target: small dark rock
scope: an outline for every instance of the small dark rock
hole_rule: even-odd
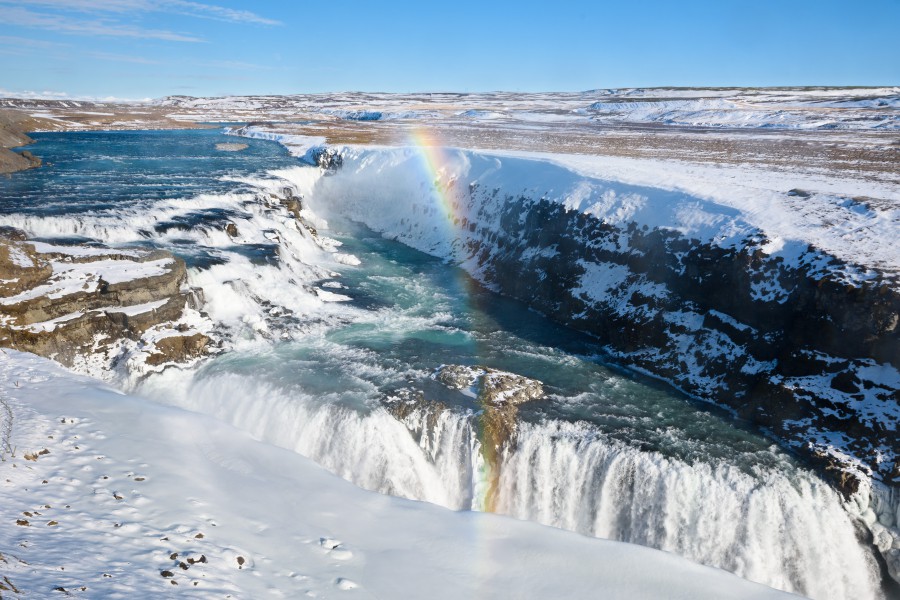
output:
[[[900,459],[894,465],[887,477],[888,482],[900,483]]]
[[[341,168],[343,164],[343,157],[338,151],[332,148],[315,148],[312,152],[310,157],[315,165],[332,172]]]
[[[854,394],[860,391],[858,378],[852,372],[846,371],[842,371],[833,377],[830,384],[833,389],[850,394]]]
[[[843,472],[838,476],[837,483],[839,490],[845,498],[849,498],[858,491],[860,484],[859,478],[854,474],[846,472]]]

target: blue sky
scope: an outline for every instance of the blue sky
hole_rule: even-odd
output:
[[[692,86],[815,85],[900,85],[900,0],[868,0],[864,3],[825,0],[683,1],[658,0],[505,2],[476,1],[310,2],[243,2],[175,0],[0,0],[0,94],[26,92],[100,97],[141,98],[169,95],[278,94],[348,90],[385,91],[587,90],[597,88],[666,85]]]

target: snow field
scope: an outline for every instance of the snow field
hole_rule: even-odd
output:
[[[66,372],[44,359],[9,351],[0,356],[4,426],[11,416],[10,451],[3,451],[0,515],[8,525],[1,529],[5,577],[29,598],[51,598],[59,587],[75,597],[152,598],[188,592],[195,597],[275,598],[412,597],[594,598],[600,590],[607,598],[772,598],[789,596],[662,552],[578,535],[490,514],[452,512],[432,505],[365,492],[292,452],[253,440],[248,434],[209,417],[162,406],[116,392],[95,381]]]

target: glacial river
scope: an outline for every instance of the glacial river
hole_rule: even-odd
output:
[[[721,412],[607,363],[592,339],[560,326],[481,287],[463,271],[337,216],[318,231],[344,259],[293,243],[282,214],[259,203],[275,188],[279,170],[298,168],[299,162],[274,142],[251,140],[242,152],[221,152],[214,144],[236,140],[218,130],[36,134],[33,150],[47,165],[0,181],[0,224],[22,228],[32,236],[68,242],[162,247],[182,256],[189,264],[189,283],[201,289],[224,342],[222,353],[192,369],[167,371],[140,379],[118,374],[112,380],[152,399],[216,416],[251,432],[257,438],[300,452],[361,487],[465,510],[485,510],[488,495],[495,511],[587,534],[661,548],[778,588],[818,598],[872,598],[880,596],[878,567],[836,492],[766,438]],[[446,364],[479,365],[541,380],[546,397],[522,406],[516,438],[486,466],[476,402],[466,394],[446,388],[433,377]],[[388,409],[392,398],[419,395],[425,402],[401,419]],[[222,232],[226,222],[235,222],[242,234],[235,239]],[[499,474],[495,481],[485,479],[488,468]]]

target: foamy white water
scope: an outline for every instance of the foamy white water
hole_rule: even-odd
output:
[[[224,355],[196,371],[169,370],[140,381],[131,374],[119,373],[118,383],[156,400],[216,417],[264,441],[299,453],[366,489],[429,502],[457,510],[483,510],[486,493],[485,467],[473,406],[455,405],[447,411],[415,411],[400,422],[380,402],[397,388],[412,387],[438,394],[429,378],[434,368],[443,362],[483,363],[543,379],[555,394],[552,401],[524,417],[515,446],[502,455],[496,509],[505,514],[583,533],[667,550],[706,565],[720,567],[754,581],[817,598],[880,598],[879,569],[839,496],[812,473],[796,465],[755,434],[734,428],[726,419],[697,410],[679,397],[619,376],[588,359],[589,343],[474,286],[463,273],[366,230],[335,222],[332,229],[306,206],[302,217],[320,230],[316,240],[271,198],[287,184],[309,193],[322,173],[309,167],[233,179],[240,191],[188,196],[71,215],[3,214],[2,223],[23,228],[31,235],[51,238],[80,236],[117,244],[154,244],[190,257],[189,284],[202,290],[206,309],[223,341]],[[439,227],[444,216],[434,212],[417,218],[424,229],[416,239],[439,255],[452,256],[454,246]],[[409,193],[409,181],[378,187],[378,194]],[[224,231],[224,222],[236,223],[236,239]],[[398,215],[385,212],[371,218],[395,219]],[[330,293],[350,301],[334,302]]]
[[[749,472],[720,460],[692,464],[611,441],[585,423],[550,422],[522,424],[515,449],[502,455],[496,512],[590,535],[663,549],[707,565],[723,568],[754,581],[814,598],[880,598],[878,569],[871,551],[860,542],[858,528],[836,492],[816,476],[783,460],[781,471],[764,465]],[[244,376],[219,374],[195,378],[183,396],[167,398],[180,406],[217,417],[250,432],[254,437],[299,452],[361,487],[389,494],[427,501],[458,510],[483,510],[486,484],[478,430],[472,412],[415,411],[401,424],[383,408],[360,410],[341,405],[338,398],[304,397]],[[171,393],[172,385],[162,385],[156,393]]]

